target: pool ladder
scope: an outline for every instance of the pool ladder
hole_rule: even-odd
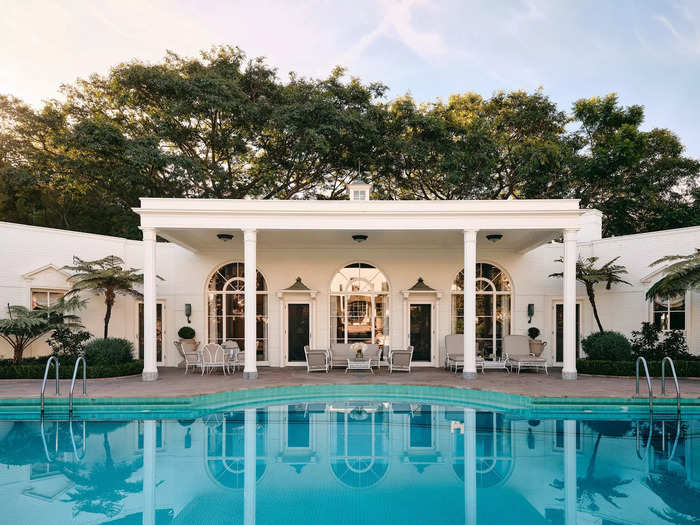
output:
[[[677,409],[678,416],[681,412],[681,398],[679,386],[674,364],[671,358],[667,356],[662,359],[661,374],[661,394],[666,395],[665,380],[665,366],[668,361],[673,378],[676,391]],[[649,394],[649,409],[651,414],[653,411],[653,393],[650,374],[645,357],[641,356],[637,358],[635,366],[636,370],[636,395],[639,395],[639,380],[640,378],[639,369],[640,361],[643,365],[647,382]]]
[[[51,356],[47,361],[43,378],[41,390],[41,415],[43,419],[45,404],[45,392],[48,374],[51,364],[54,363],[55,369],[55,379],[56,395],[60,396],[59,377],[59,361],[57,357]],[[73,402],[74,390],[78,369],[81,362],[83,366],[82,368],[83,372],[82,391],[84,397],[86,394],[86,361],[83,356],[79,356],[75,363],[69,394],[69,414],[72,414],[73,410]]]

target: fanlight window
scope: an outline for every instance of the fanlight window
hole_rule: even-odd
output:
[[[344,267],[335,274],[330,284],[330,325],[331,343],[352,343],[359,342],[379,344],[389,344],[388,314],[389,310],[389,283],[384,274],[370,263],[356,262]]]
[[[510,423],[503,414],[489,412],[476,412],[476,475],[477,487],[482,488],[494,487],[503,484],[511,475],[513,468],[513,434]],[[464,481],[464,435],[459,429],[453,428],[453,470],[460,480]],[[457,417],[463,423],[463,414]]]
[[[387,414],[380,410],[369,409],[358,407],[338,411],[334,416],[334,429],[331,434],[331,469],[335,477],[346,486],[353,488],[361,488],[373,486],[384,477],[388,469],[389,437],[389,430]]]
[[[509,277],[503,270],[494,265],[486,263],[476,263],[476,331],[477,353],[482,356],[501,355],[503,337],[510,334],[512,295],[512,285]],[[464,333],[464,303],[463,299],[464,281],[464,272],[462,269],[452,283],[452,334]]]
[[[222,343],[226,341],[235,341],[240,349],[244,350],[244,315],[245,269],[243,263],[235,262],[220,267],[211,278],[208,285],[208,342]],[[267,288],[265,279],[260,272],[256,270],[256,348],[257,360],[262,361],[267,359],[268,320],[267,301]]]
[[[242,410],[221,414],[213,414],[206,417],[204,421],[206,428],[206,453],[207,469],[214,480],[225,488],[236,489],[244,489],[244,469],[245,465],[244,454],[244,424],[245,414]],[[260,480],[267,467],[265,460],[267,412],[258,410],[256,414],[256,480]]]

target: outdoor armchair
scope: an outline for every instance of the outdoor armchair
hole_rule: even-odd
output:
[[[180,340],[177,340],[172,342],[178,352],[184,359],[185,370],[185,374],[187,374],[190,367],[196,368],[201,366],[201,353],[197,351],[186,351]]]
[[[411,364],[413,351],[413,347],[409,346],[407,350],[393,350],[389,355],[388,364],[390,373],[395,370],[398,371],[405,371],[410,373],[411,369]]]
[[[323,371],[328,373],[330,365],[329,353],[325,350],[311,350],[307,344],[304,348],[307,370],[308,373],[315,371]]]
[[[517,367],[518,374],[522,368],[534,368],[538,370],[542,367],[547,375],[548,374],[547,365],[547,360],[542,357],[537,357],[530,352],[529,338],[524,335],[508,335],[504,337],[504,353],[509,364],[512,369]]]

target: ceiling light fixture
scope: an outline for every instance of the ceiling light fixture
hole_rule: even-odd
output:
[[[223,233],[219,233],[218,235],[217,233],[217,238],[225,242],[232,240],[234,236],[231,234]]]
[[[487,240],[492,243],[495,243],[502,239],[503,235],[501,234],[489,234],[485,236]]]
[[[352,236],[352,238],[353,240],[358,243],[361,243],[367,240],[368,238],[368,236],[363,234],[356,234]]]

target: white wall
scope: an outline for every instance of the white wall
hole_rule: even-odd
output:
[[[346,264],[357,260],[369,262],[383,271],[389,280],[391,292],[390,334],[393,347],[401,346],[403,339],[403,299],[400,292],[412,286],[419,277],[442,294],[439,311],[439,341],[442,352],[436,362],[441,362],[445,336],[451,331],[451,283],[463,264],[463,246],[428,249],[407,246],[376,247],[367,242],[348,247],[326,246],[302,246],[291,249],[258,249],[258,267],[267,280],[269,321],[268,350],[271,365],[277,366],[281,363],[279,290],[290,286],[298,275],[311,288],[319,291],[315,340],[322,346],[328,343],[328,286],[335,272]],[[143,256],[140,242],[108,237],[4,223],[0,223],[0,240],[6,249],[0,269],[0,304],[30,305],[30,288],[69,288],[63,275],[50,268],[28,279],[22,276],[50,264],[58,268],[70,263],[74,254],[86,260],[117,254],[131,266],[141,269]],[[643,297],[648,283],[639,282],[653,271],[648,264],[664,255],[689,252],[700,243],[700,227],[590,241],[580,243],[581,256],[599,256],[602,262],[619,255],[619,262],[628,267],[631,286],[619,286],[608,292],[602,286],[597,289],[599,309],[605,327],[628,334],[649,319],[649,307]],[[158,298],[164,305],[164,339],[165,365],[174,366],[180,361],[171,343],[177,336],[177,329],[186,324],[184,304],[192,304],[191,324],[200,340],[206,339],[206,311],[205,290],[209,276],[218,267],[229,262],[243,260],[242,241],[238,238],[213,251],[193,253],[172,244],[158,243],[156,272],[165,280],[157,282]],[[542,339],[548,341],[547,356],[553,352],[553,304],[562,299],[562,281],[547,276],[563,268],[555,259],[562,256],[562,245],[551,243],[523,254],[498,249],[498,244],[478,245],[478,260],[499,265],[511,275],[514,287],[512,333],[525,334],[531,325],[542,329]],[[137,343],[137,302],[130,298],[118,298],[110,325],[110,335],[124,337]],[[700,292],[689,293],[687,321],[687,338],[692,351],[700,355]],[[104,311],[103,299],[93,297],[81,318],[92,335],[101,336]],[[578,293],[582,308],[583,335],[596,328],[583,288],[579,286]],[[30,356],[46,352],[46,344],[40,341],[26,353]],[[530,325],[526,316],[528,303],[535,304],[535,314]],[[0,348],[0,356],[10,357],[10,348],[3,344]],[[586,238],[595,238],[595,224]]]

